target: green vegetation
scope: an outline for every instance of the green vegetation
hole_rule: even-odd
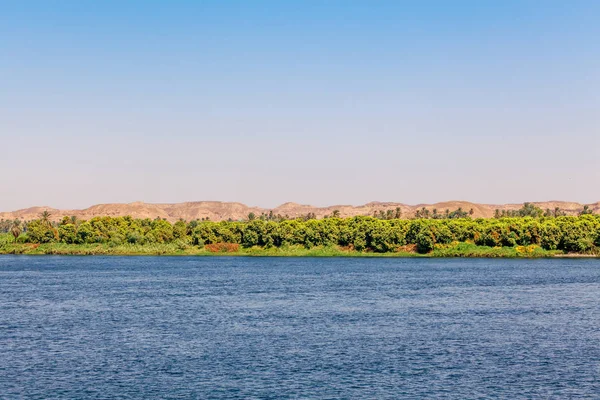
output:
[[[252,216],[246,221],[190,221],[178,221],[173,224],[161,219],[134,219],[130,217],[98,217],[85,222],[70,216],[57,223],[51,223],[51,215],[44,213],[40,218],[23,224],[15,221],[3,225],[5,234],[0,234],[0,253],[23,254],[137,254],[206,255],[224,254],[235,255],[296,256],[407,256],[470,257],[543,257],[569,253],[600,255],[600,217],[583,211],[579,216],[550,215],[526,203],[518,217],[483,219],[471,219],[468,212],[457,210],[451,213],[422,212],[416,220],[392,218],[400,215],[399,210],[372,217],[339,218],[335,212],[330,217],[318,220],[309,218],[281,219],[277,216]]]
[[[561,210],[557,207],[553,215],[550,210],[547,210],[546,213],[540,208],[531,203],[526,202],[521,209],[517,210],[496,210],[495,215],[496,218],[515,217],[530,217],[537,218],[543,216],[543,215],[547,217],[551,216],[555,217],[565,215],[556,213]]]

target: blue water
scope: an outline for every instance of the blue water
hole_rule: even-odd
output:
[[[600,260],[357,259],[270,258],[48,257],[0,256],[0,398],[144,398],[371,398],[600,398]]]

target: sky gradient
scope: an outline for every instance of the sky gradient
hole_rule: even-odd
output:
[[[289,201],[317,205],[360,204],[372,201],[394,201],[412,204],[454,200],[494,203],[554,200],[589,202],[600,201],[600,2],[596,1],[278,1],[0,1],[0,212],[42,204],[59,208],[82,208],[98,203],[142,201],[159,203],[204,200],[236,201],[268,208]]]

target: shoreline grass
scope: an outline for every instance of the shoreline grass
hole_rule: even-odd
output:
[[[436,246],[434,250],[428,253],[422,254],[412,251],[403,250],[395,252],[378,253],[372,252],[362,252],[341,248],[337,246],[320,246],[309,248],[298,246],[275,247],[267,248],[256,247],[246,248],[240,247],[233,251],[217,251],[195,246],[184,246],[172,244],[148,244],[144,245],[126,244],[119,245],[97,244],[82,244],[78,245],[57,243],[45,244],[9,243],[0,243],[0,254],[27,255],[100,255],[131,256],[234,256],[273,257],[395,257],[399,258],[418,257],[449,258],[463,257],[468,258],[539,258],[562,257],[599,257],[593,254],[566,254],[561,251],[549,251],[536,246],[494,247],[480,246],[470,243],[454,243],[442,246]]]

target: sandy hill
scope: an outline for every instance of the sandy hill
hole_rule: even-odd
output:
[[[172,222],[181,219],[189,221],[197,219],[209,219],[213,221],[246,219],[249,213],[253,213],[258,216],[263,213],[271,213],[294,218],[313,213],[319,218],[330,215],[337,209],[342,217],[362,215],[373,215],[374,212],[401,209],[403,218],[411,218],[418,209],[425,208],[431,211],[435,209],[442,214],[446,210],[453,211],[459,208],[468,211],[472,209],[474,218],[480,217],[487,218],[492,217],[496,209],[503,210],[515,210],[521,208],[523,204],[506,204],[502,205],[480,204],[463,201],[450,201],[431,204],[410,205],[391,202],[372,202],[361,206],[343,205],[336,205],[325,207],[317,207],[292,203],[285,203],[273,209],[247,206],[241,203],[212,201],[193,202],[166,204],[152,204],[141,202],[137,202],[125,204],[99,204],[80,210],[61,210],[49,207],[35,207],[9,212],[0,212],[0,219],[13,219],[30,220],[38,218],[41,212],[48,211],[52,214],[52,220],[59,220],[64,216],[75,216],[81,219],[89,219],[96,216],[131,216],[135,218],[164,218]],[[558,201],[534,202],[542,210],[559,208],[570,215],[575,215],[583,208],[583,204],[571,202]],[[596,213],[600,213],[600,202],[588,205]]]

